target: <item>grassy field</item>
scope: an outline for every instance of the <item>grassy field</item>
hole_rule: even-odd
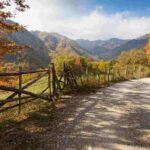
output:
[[[7,124],[10,124],[17,121],[24,119],[28,113],[37,111],[42,108],[50,104],[48,103],[50,102],[43,101],[45,100],[37,99],[32,102],[27,104],[26,104],[22,106],[21,107],[21,113],[22,114],[18,115],[18,107],[15,108],[11,110],[1,113],[0,114],[0,128],[2,128],[6,125],[7,127]],[[27,90],[36,94],[40,93],[43,90],[47,87],[47,77],[45,77],[43,78],[36,83],[34,84],[30,87],[25,90]],[[6,98],[10,95],[12,94],[12,92],[8,92],[0,91],[0,100],[2,100]],[[14,104],[16,104],[19,102],[13,102],[6,104],[4,107],[10,106]],[[48,90],[44,93],[47,94],[48,94]],[[19,95],[15,96],[18,97],[18,96]],[[24,96],[23,94],[22,96]]]
[[[43,90],[42,89],[44,90],[48,85],[48,83],[47,79],[48,81],[47,77],[45,77],[39,80],[39,81],[32,85],[28,88],[26,90],[30,91],[34,93],[39,93]],[[8,92],[0,91],[1,96],[0,94],[0,100],[1,100],[8,97],[8,96],[12,94],[12,92]]]

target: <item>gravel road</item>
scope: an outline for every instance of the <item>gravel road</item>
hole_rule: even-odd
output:
[[[60,105],[56,111],[57,121],[52,121],[50,125],[46,131],[39,136],[43,145],[38,149],[49,150],[113,150],[150,150],[150,78],[146,78],[144,79],[127,81],[115,84],[109,87],[99,90],[95,93],[79,96],[74,96],[66,100]]]

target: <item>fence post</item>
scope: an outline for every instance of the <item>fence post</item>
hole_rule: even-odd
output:
[[[145,68],[143,68],[143,77],[142,78],[146,77],[145,76]]]
[[[51,95],[55,96],[56,94],[56,75],[54,63],[50,64],[52,65],[52,84],[53,94]]]
[[[104,84],[106,81],[106,64],[104,67]]]
[[[98,82],[100,86],[101,83],[101,70],[99,68],[98,77]]]
[[[125,78],[128,79],[128,75],[127,77],[128,73],[127,75],[128,69],[126,65],[125,70]]]
[[[66,65],[64,61],[63,66],[63,70],[64,82],[64,89],[66,86]]]
[[[87,77],[86,81],[87,79],[87,85],[89,82],[89,74],[88,65],[86,68],[86,79]]]
[[[49,93],[50,98],[51,96],[51,74],[50,65],[48,68],[48,83]]]
[[[136,66],[134,66],[133,78],[136,78]]]
[[[115,70],[113,66],[112,71],[112,80],[115,81]]]
[[[108,83],[110,80],[110,68],[108,67],[107,75],[108,79]]]
[[[141,66],[139,66],[139,78],[141,78]]]
[[[19,105],[18,114],[22,113],[21,112],[21,94],[20,90],[22,89],[22,73],[21,75],[22,71],[22,67],[20,65],[19,70],[19,96],[18,94],[19,98]]]
[[[65,82],[67,91],[69,88],[69,83],[70,81],[68,77],[69,73],[68,71],[70,70],[68,70],[69,68],[68,64],[65,64],[65,73],[64,71],[65,76],[65,80],[66,84]]]

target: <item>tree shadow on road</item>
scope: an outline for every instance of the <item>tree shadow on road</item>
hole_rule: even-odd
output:
[[[29,113],[27,118],[19,125],[19,129],[21,129],[21,133],[26,137],[27,137],[25,141],[32,139],[33,143],[31,142],[34,145],[35,142],[36,149],[55,150],[85,150],[91,147],[100,150],[100,149],[109,150],[121,150],[118,146],[125,147],[124,149],[128,149],[129,147],[134,149],[135,147],[149,149],[150,147],[150,139],[149,135],[150,129],[150,111],[148,108],[150,105],[149,101],[150,95],[149,93],[143,95],[143,93],[126,92],[126,90],[118,90],[118,87],[111,87],[100,91],[94,94],[75,96],[71,98],[61,101],[53,111],[51,109],[49,106],[36,112]],[[11,131],[7,133],[7,139],[12,139],[14,136]],[[15,137],[19,138],[20,135],[17,126],[14,133],[18,136]],[[22,146],[24,141],[20,140]],[[127,83],[122,83],[124,87]],[[134,105],[134,107],[130,107],[130,105]],[[31,129],[34,127],[34,130]]]

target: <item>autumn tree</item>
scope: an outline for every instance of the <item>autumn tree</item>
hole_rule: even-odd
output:
[[[119,64],[122,66],[131,65],[136,65],[134,64],[141,65],[148,65],[148,62],[146,53],[142,50],[132,50],[128,52],[122,52],[118,59]]]
[[[119,74],[123,77],[126,78],[128,76],[130,78],[138,78],[140,73],[138,72],[144,72],[143,75],[144,73],[143,78],[145,75],[145,77],[150,73],[149,64],[147,57],[147,55],[144,51],[143,49],[133,49],[135,50],[131,50],[127,52],[122,52],[117,61],[117,63],[113,64],[116,66],[114,66],[116,70],[119,70]]]
[[[54,64],[55,62],[56,71],[58,72],[62,72],[63,68],[63,64],[65,63],[69,65],[74,73],[77,75],[81,74],[82,71],[82,73],[86,70],[88,59],[86,57],[76,56],[62,55],[57,56],[55,59],[53,59]]]
[[[145,47],[144,49],[147,55],[148,60],[150,63],[150,34],[148,37],[148,42]]]
[[[30,7],[26,4],[26,0],[0,0],[0,57],[5,56],[3,55],[15,53],[18,49],[22,49],[26,47],[27,46],[18,45],[14,42],[6,38],[6,34],[10,34],[14,32],[17,32],[24,29],[23,26],[19,25],[20,24],[10,22],[9,20],[15,16],[17,12],[23,12]]]

